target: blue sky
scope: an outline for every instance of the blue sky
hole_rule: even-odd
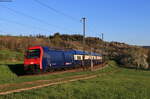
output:
[[[68,34],[82,34],[82,25],[80,21],[81,17],[86,17],[87,19],[87,26],[86,35],[89,36],[99,36],[100,38],[100,33],[103,32],[105,40],[110,41],[117,41],[135,45],[150,45],[150,38],[149,40],[150,34],[150,0],[39,0],[42,2],[70,16],[73,16],[76,20],[71,19],[42,6],[34,0],[12,0],[12,2],[0,2],[0,34],[2,34],[21,35],[19,34],[26,35],[33,34],[33,35],[41,33],[41,34],[48,35],[57,32]],[[9,10],[8,8],[10,8],[22,13],[24,13],[27,15],[32,16],[39,19],[43,21],[44,22],[40,22],[24,16],[20,15]]]

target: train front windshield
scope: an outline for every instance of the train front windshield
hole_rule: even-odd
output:
[[[31,50],[28,50],[27,53],[26,58],[30,59],[31,58],[40,58],[40,49],[35,49]]]

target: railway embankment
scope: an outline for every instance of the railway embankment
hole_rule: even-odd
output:
[[[29,76],[17,77],[12,80],[11,78],[7,83],[2,82],[4,83],[0,85],[0,92],[1,96],[3,94],[7,94],[17,92],[26,91],[24,90],[29,90],[33,89],[40,88],[52,85],[60,84],[69,82],[81,80],[93,78],[100,76],[102,76],[119,71],[119,69],[114,62],[110,61],[107,65],[96,71],[92,71],[88,70],[86,71],[72,72],[68,72],[61,74],[63,73],[59,74],[49,74],[45,75]]]

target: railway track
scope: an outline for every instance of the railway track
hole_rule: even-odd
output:
[[[118,68],[117,70],[106,73],[96,74],[87,74],[76,76],[67,77],[63,78],[60,78],[52,80],[41,80],[30,82],[25,82],[18,84],[12,84],[4,85],[0,85],[0,88],[4,87],[2,88],[4,88],[12,86],[14,87],[23,85],[28,84],[26,85],[34,84],[35,86],[28,87],[24,88],[20,88],[12,90],[2,91],[1,90],[0,95],[5,95],[18,92],[22,92],[23,91],[35,89],[44,87],[54,85],[65,83],[76,81],[80,80],[84,80],[97,77],[100,76],[106,75],[107,73],[107,75],[112,73],[120,71],[119,70]],[[99,70],[101,68],[95,67],[95,70]],[[107,66],[102,66],[101,69],[105,68]]]
[[[56,74],[70,73],[77,72],[78,72],[90,70],[92,69],[88,66],[89,67],[82,68],[84,67],[75,68],[63,70],[57,70],[53,72],[48,72],[36,74],[30,74],[19,76],[20,77],[33,76],[43,75]],[[104,64],[100,64],[93,67],[93,71],[99,70],[100,69],[105,66],[106,66],[107,63],[102,63]]]

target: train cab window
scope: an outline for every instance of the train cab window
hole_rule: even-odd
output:
[[[26,58],[39,58],[40,56],[40,49],[34,49],[32,50],[28,50],[27,53]]]

